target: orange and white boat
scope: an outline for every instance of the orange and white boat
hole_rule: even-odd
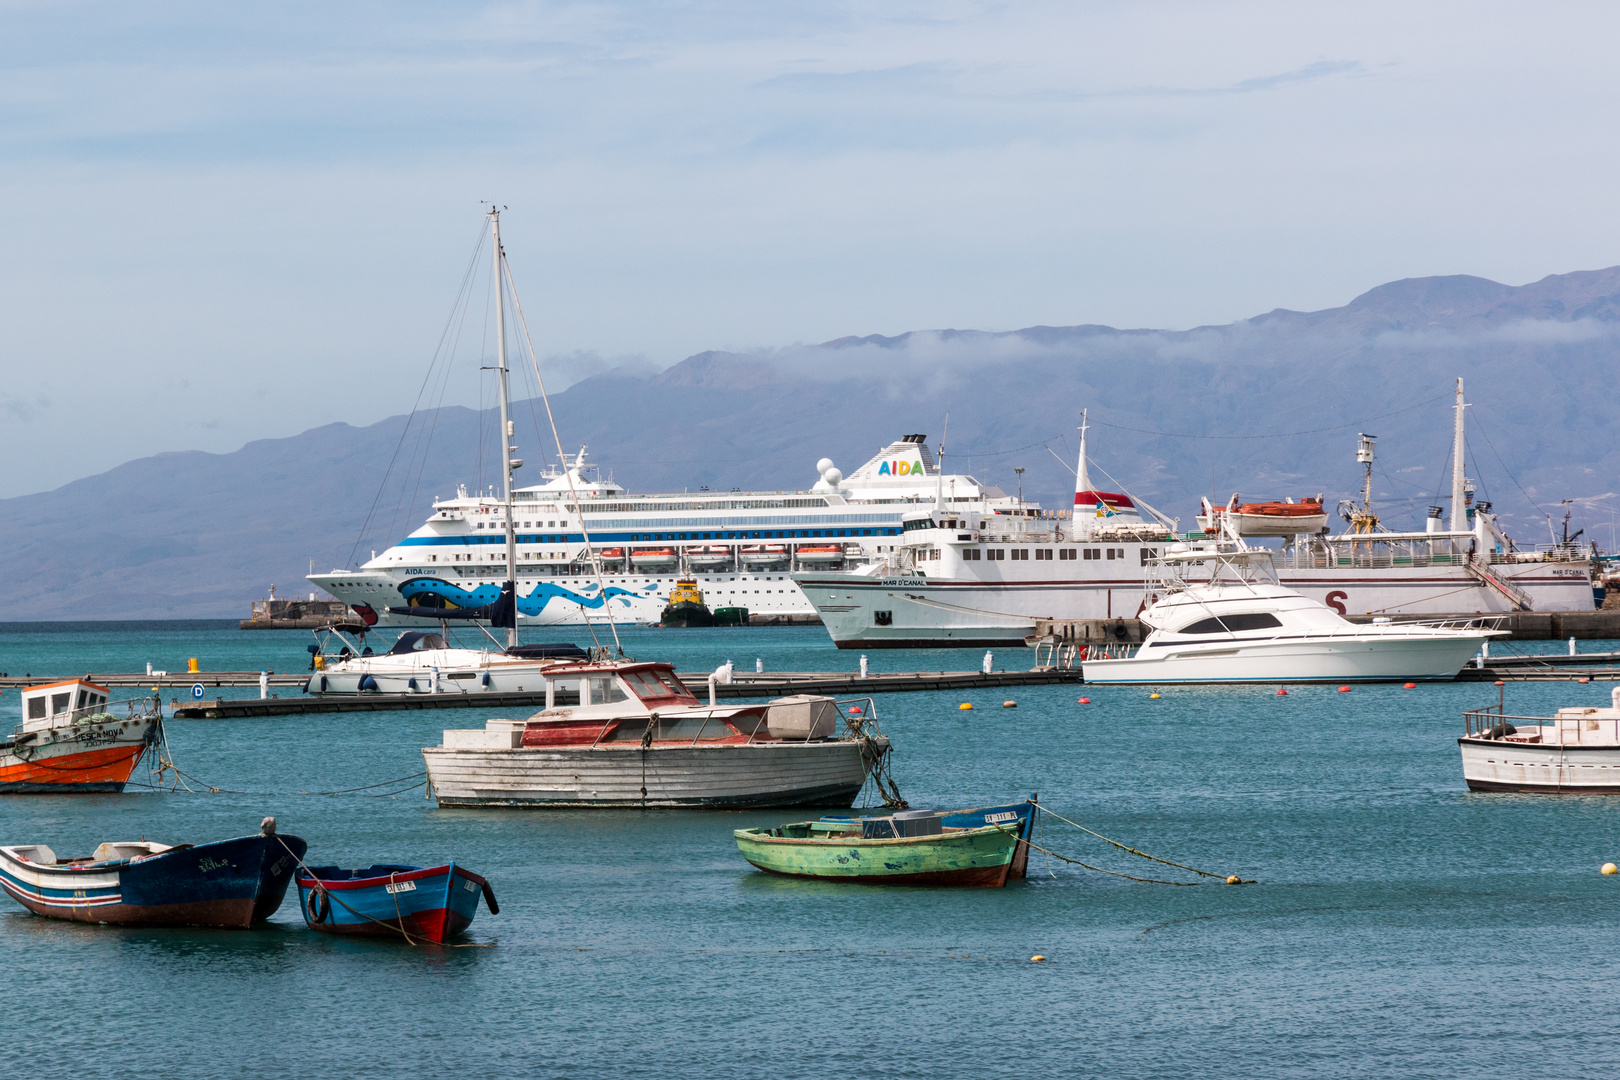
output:
[[[1285,537],[1318,533],[1326,526],[1328,518],[1321,496],[1306,497],[1297,502],[1291,498],[1275,501],[1242,503],[1235,492],[1226,506],[1214,507],[1205,500],[1205,512],[1197,518],[1207,535],[1219,534],[1221,519],[1229,517],[1233,521],[1237,535],[1244,537]]]
[[[686,548],[687,563],[695,570],[712,570],[730,565],[733,557],[731,548],[724,545],[703,545]]]
[[[9,736],[0,739],[0,793],[121,793],[142,756],[156,742],[161,715],[155,698],[109,703],[109,689],[85,680],[73,680],[26,688],[21,692],[23,723]]]
[[[823,566],[844,562],[845,552],[843,546],[838,544],[812,545],[801,546],[795,551],[800,564]]]
[[[780,544],[756,544],[744,546],[740,549],[739,556],[742,563],[749,567],[773,567],[783,565],[789,561],[788,546]]]
[[[633,548],[630,553],[630,562],[636,571],[663,570],[675,567],[678,561],[674,547],[659,547],[655,548]]]

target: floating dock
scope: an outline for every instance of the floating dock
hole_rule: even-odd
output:
[[[869,673],[864,679],[857,673],[787,673],[736,675],[732,683],[716,685],[717,698],[760,698],[799,694],[826,694],[844,698],[872,694],[946,690],[965,691],[1016,686],[1080,682],[1080,671],[1033,670],[1029,671]],[[186,719],[237,718],[322,713],[473,708],[488,710],[543,708],[545,693],[472,691],[464,693],[426,694],[301,695],[296,697],[221,699],[182,703],[174,707],[173,716]],[[707,673],[682,673],[680,677],[702,700],[707,694]]]

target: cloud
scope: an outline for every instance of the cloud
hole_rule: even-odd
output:
[[[8,393],[0,393],[0,413],[16,423],[28,423],[51,408],[54,402],[44,393],[36,394],[31,401]]]

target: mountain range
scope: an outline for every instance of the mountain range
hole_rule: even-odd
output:
[[[1548,521],[1571,498],[1577,525],[1610,551],[1620,500],[1616,352],[1620,342],[1620,266],[1510,286],[1471,276],[1418,277],[1378,286],[1339,308],[1313,312],[1274,311],[1237,323],[1178,331],[1042,325],[1008,332],[947,330],[864,336],[771,350],[700,353],[660,372],[620,369],[585,379],[551,398],[563,440],[632,491],[804,488],[815,481],[815,461],[829,456],[847,473],[902,434],[923,433],[946,446],[947,471],[963,471],[1054,508],[1070,504],[1078,425],[1085,410],[1095,486],[1125,489],[1190,526],[1199,496],[1265,498],[1324,493],[1331,503],[1360,491],[1357,434],[1378,435],[1374,503],[1391,527],[1419,527],[1425,507],[1448,498],[1453,383],[1464,376],[1468,402],[1468,474],[1521,542],[1546,542]],[[421,524],[434,497],[497,482],[494,412],[450,406],[361,427],[333,424],[222,454],[160,453],[40,494],[0,500],[0,563],[5,619],[238,617],[274,582],[283,596],[308,591],[305,572],[355,564]],[[551,438],[535,401],[515,404],[528,483],[536,482]]]

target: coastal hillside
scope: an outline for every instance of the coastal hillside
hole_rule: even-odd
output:
[[[1425,507],[1448,494],[1452,385],[1459,374],[1468,380],[1469,474],[1522,541],[1546,541],[1545,513],[1561,513],[1560,499],[1577,499],[1575,521],[1609,550],[1620,505],[1620,446],[1612,432],[1620,401],[1614,370],[1620,335],[1620,266],[1511,286],[1467,276],[1408,279],[1376,287],[1343,307],[1314,312],[1273,311],[1239,323],[1178,331],[1046,325],[1006,332],[948,330],[865,336],[752,353],[703,352],[661,372],[617,371],[586,379],[552,399],[563,438],[629,490],[798,488],[813,483],[816,459],[829,456],[847,473],[899,435],[922,431],[937,446],[948,414],[947,467],[1014,490],[1048,506],[1068,505],[1081,409],[1089,409],[1094,482],[1127,489],[1190,527],[1200,494],[1276,497],[1324,492],[1332,502],[1360,488],[1354,450],[1358,431],[1379,435],[1375,495],[1392,527],[1417,527]],[[363,428],[334,424],[222,454],[172,453],[141,459],[45,493],[0,500],[0,548],[5,620],[245,616],[248,601],[275,584],[283,595],[308,591],[304,573],[354,563],[419,525],[434,497],[496,482],[493,414],[448,407],[431,416],[397,417]],[[535,482],[545,459],[530,403],[516,405],[526,482]]]

